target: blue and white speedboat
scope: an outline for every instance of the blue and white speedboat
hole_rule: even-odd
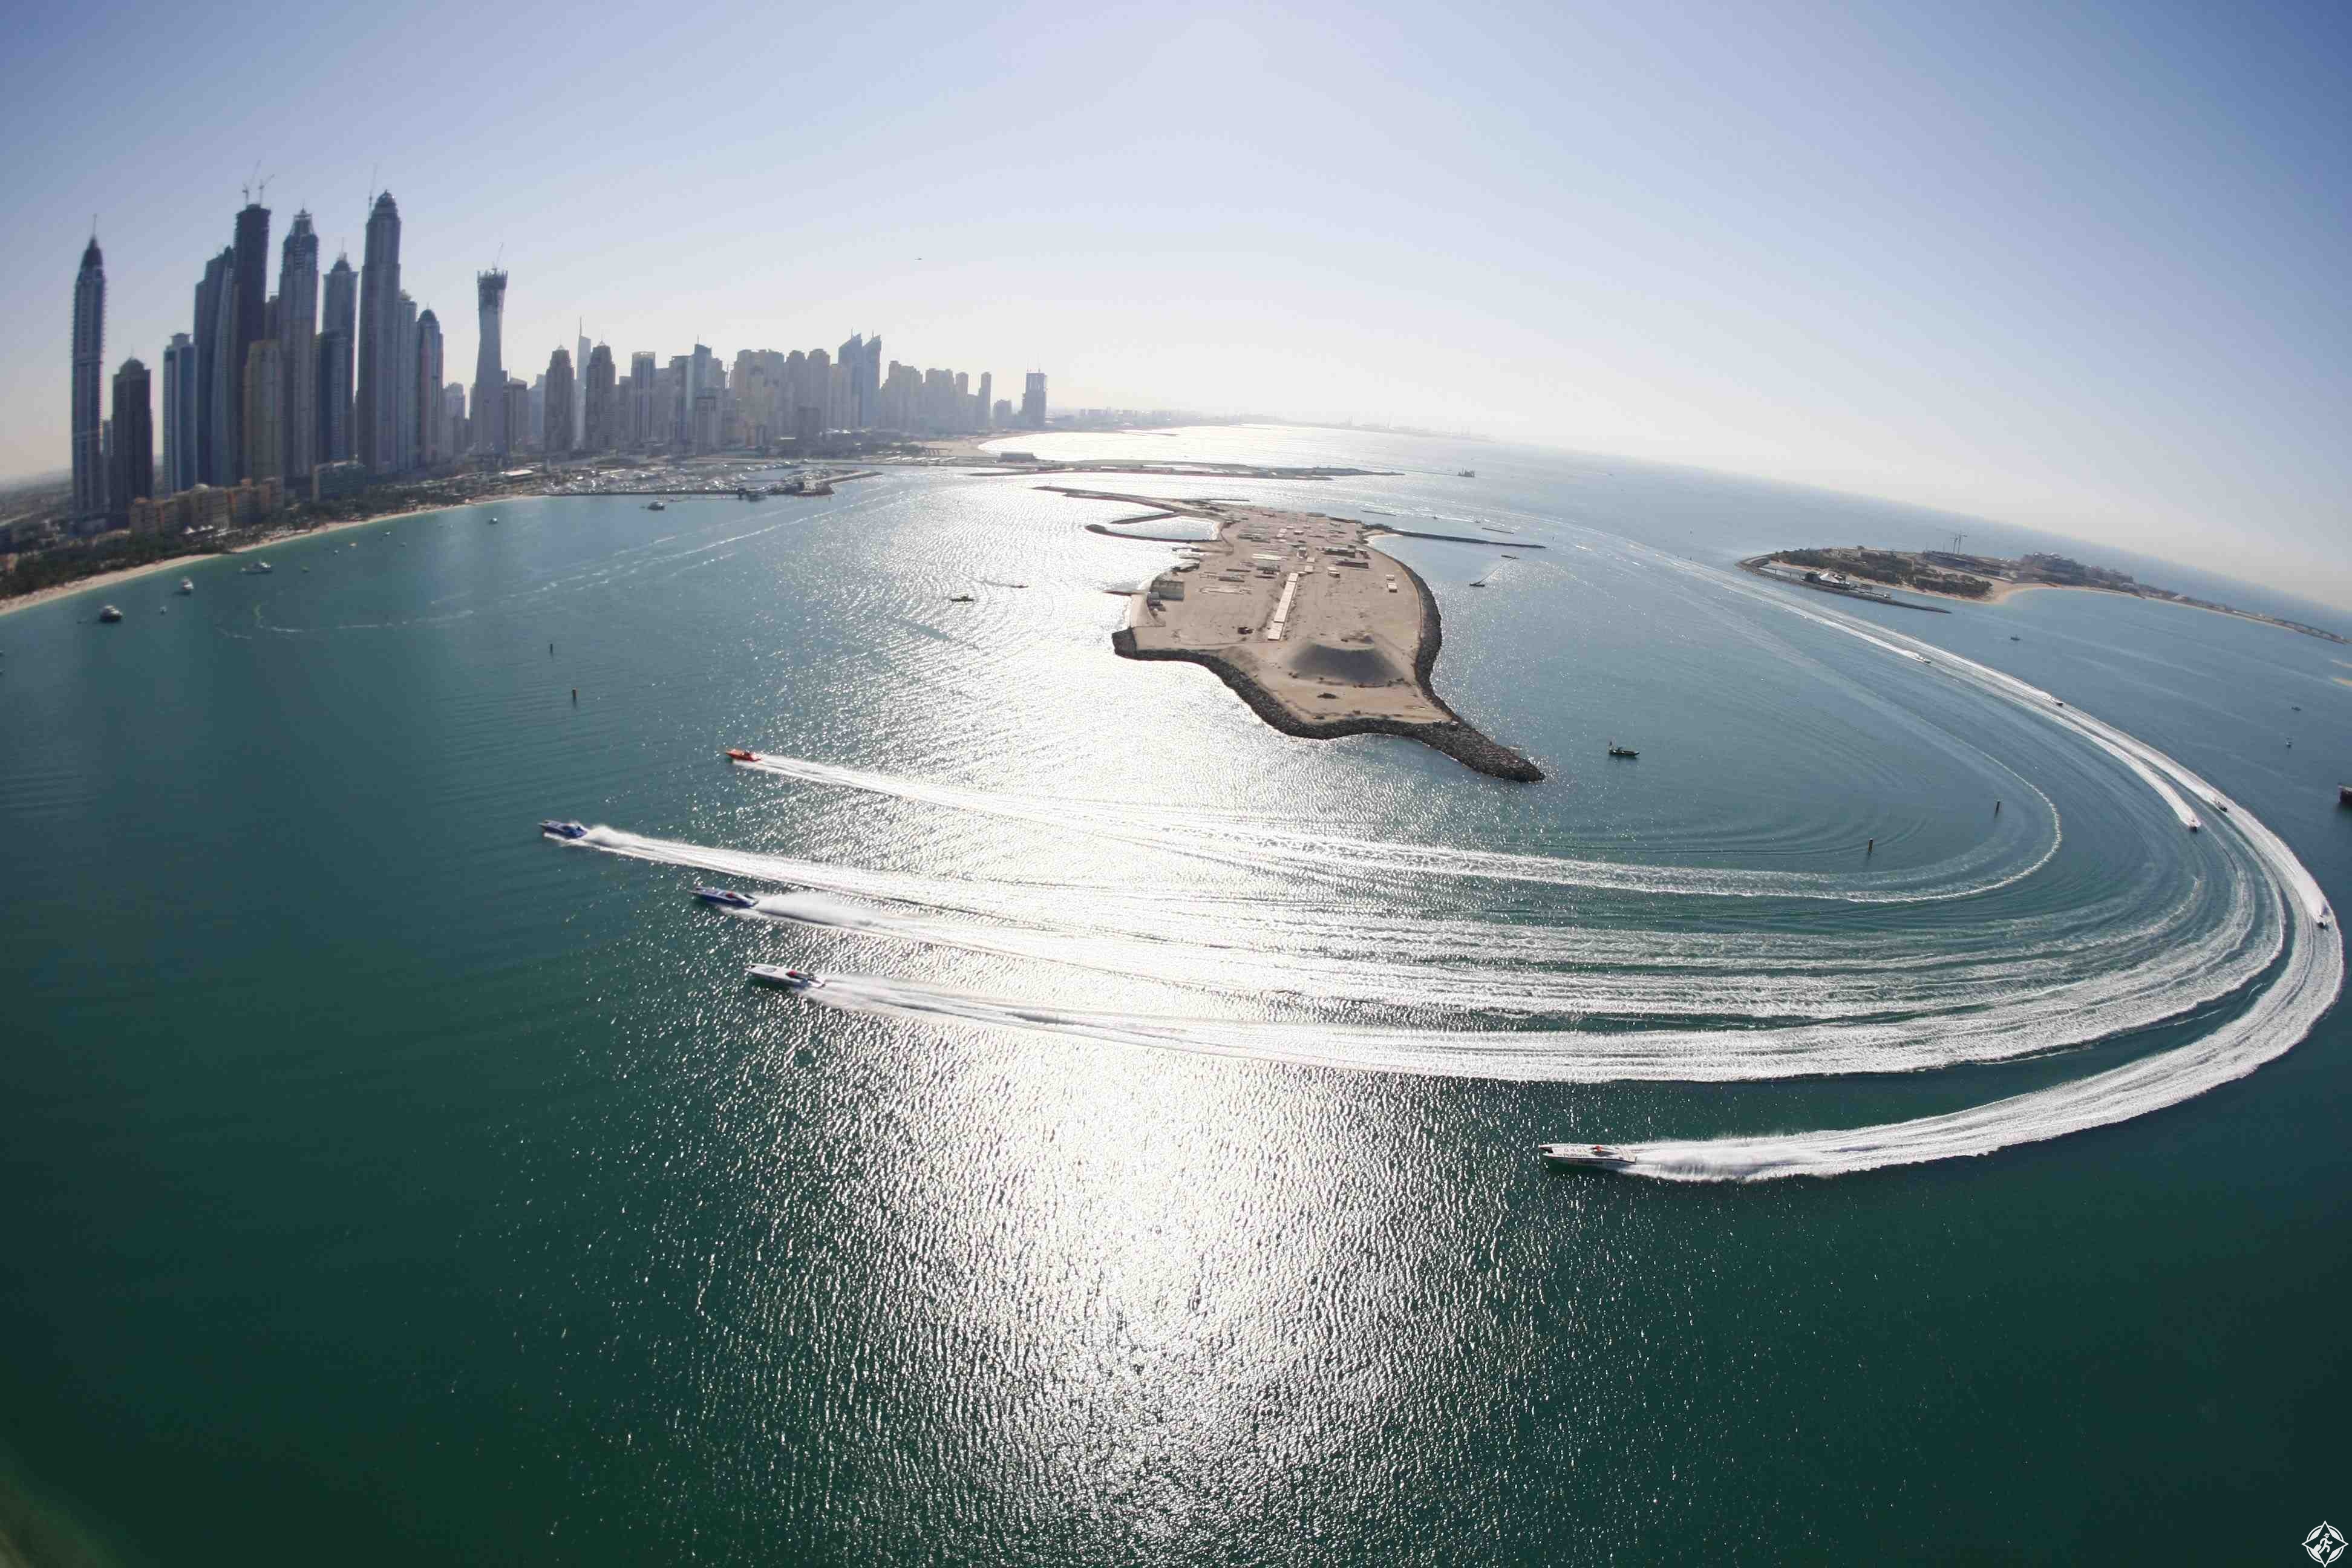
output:
[[[823,977],[811,972],[772,965],[757,964],[749,966],[748,973],[754,982],[794,992],[803,992],[823,986],[826,983]]]
[[[1597,1144],[1588,1145],[1554,1143],[1538,1146],[1539,1154],[1546,1163],[1556,1167],[1608,1170],[1623,1170],[1634,1163],[1633,1156],[1608,1146]]]
[[[539,826],[543,835],[568,841],[584,838],[589,831],[587,826],[576,821],[562,821],[550,819],[542,821]]]
[[[694,896],[704,901],[725,908],[748,910],[755,907],[756,901],[751,896],[740,891],[709,886],[700,886],[694,889]]]

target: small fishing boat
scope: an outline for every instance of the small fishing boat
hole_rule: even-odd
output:
[[[1638,750],[1621,746],[1612,741],[1608,747],[1608,753],[1611,757],[1631,759],[1639,757]]]
[[[656,512],[665,511],[667,508],[665,501],[656,500],[647,504],[645,510]]]
[[[960,604],[975,602],[974,596],[968,594],[949,595],[947,602]]]

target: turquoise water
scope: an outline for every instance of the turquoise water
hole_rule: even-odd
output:
[[[2062,592],[1936,616],[1769,589],[1720,567],[1776,543],[1910,540],[1937,520],[1894,508],[1628,464],[1335,432],[1221,429],[1150,441],[1149,453],[1405,468],[1335,484],[1118,479],[1135,493],[1259,496],[1444,531],[1498,523],[1547,548],[1509,563],[1463,545],[1399,544],[1444,606],[1448,701],[1555,776],[1513,787],[1401,741],[1294,742],[1263,728],[1204,671],[1113,659],[1107,633],[1167,549],[1083,531],[1127,510],[950,474],[891,473],[820,502],[504,502],[293,543],[257,578],[226,562],[0,617],[0,961],[14,1004],[0,1073],[0,1178],[14,1222],[0,1285],[0,1432],[15,1512],[128,1562],[1612,1562],[1696,1550],[1742,1560],[2279,1556],[2344,1500],[2347,1027],[2332,1012],[2284,1056],[2163,1110],[2049,1140],[2104,1073],[2182,1085],[2185,1058],[2286,1046],[2329,954],[2240,817],[2267,825],[2338,906],[2352,888],[2345,648],[2193,611]],[[1816,1180],[1601,1181],[1544,1173],[1529,1146],[1575,1136],[1660,1144],[1690,1177],[1874,1162],[1902,1143],[1812,1136],[1971,1112],[2028,1096],[1962,1134],[2000,1150]],[[2049,709],[1992,690],[1962,659],[2010,674],[2142,741],[2239,804],[2189,836],[2161,793]],[[797,1003],[740,984],[751,961],[856,977]],[[709,879],[775,898],[764,918],[722,917],[687,896]],[[540,841],[542,816],[598,823],[603,853]],[[1768,1147],[1734,1170],[1690,1145],[1728,1137]],[[727,768],[730,744],[789,758],[780,773]]]

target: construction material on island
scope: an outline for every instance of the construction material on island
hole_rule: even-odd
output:
[[[1210,522],[1213,537],[1183,542],[1188,556],[1130,596],[1127,623],[1113,635],[1113,649],[1126,658],[1192,662],[1212,670],[1265,722],[1286,734],[1313,739],[1386,733],[1421,742],[1484,774],[1517,782],[1540,782],[1546,775],[1528,758],[1476,731],[1437,697],[1430,681],[1443,637],[1435,595],[1410,566],[1371,547],[1372,540],[1392,531],[1350,519],[1235,503],[1171,500],[1049,486],[1042,488],[1074,498],[1139,504]]]

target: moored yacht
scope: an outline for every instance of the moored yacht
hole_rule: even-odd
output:
[[[177,591],[181,595],[191,595],[195,592],[194,585],[191,578],[184,576],[180,581]]]
[[[108,624],[118,623],[123,620],[123,613],[111,604],[101,607],[97,618],[100,622]]]

